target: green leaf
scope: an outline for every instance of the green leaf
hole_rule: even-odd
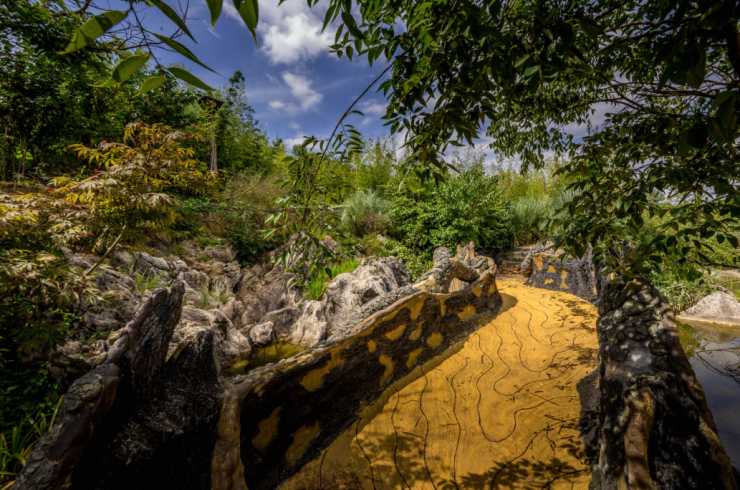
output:
[[[162,75],[149,78],[143,82],[139,90],[134,97],[140,96],[158,87],[165,81],[165,75]]]
[[[597,40],[598,36],[603,30],[595,20],[589,18],[583,17],[577,20],[582,31],[590,38],[595,41]]]
[[[161,0],[151,0],[154,5],[161,11],[171,20],[184,32],[194,41],[195,40],[187,27],[182,19],[178,15],[174,10]]]
[[[738,240],[736,236],[728,234],[725,236],[727,240],[733,247],[737,248],[739,244],[738,245]]]
[[[214,28],[218,19],[219,19],[223,5],[223,0],[206,0],[207,5],[210,11],[211,23],[212,28]]]
[[[702,148],[706,143],[708,136],[708,129],[706,125],[700,124],[692,127],[689,132],[687,136],[687,143],[692,147],[698,149]]]
[[[142,66],[146,63],[150,56],[148,55],[134,55],[120,62],[114,69],[109,79],[105,82],[99,85],[91,85],[95,87],[111,87],[119,84],[126,80]]]
[[[68,54],[83,48],[89,45],[97,38],[101,36],[124,19],[127,15],[128,11],[109,10],[88,20],[79,27],[73,31],[73,35],[70,44],[66,47],[64,51],[59,52],[60,55]]]
[[[715,100],[714,100],[710,110],[713,110],[718,107],[728,98],[733,95],[733,91],[728,90],[727,91],[721,92],[716,96]]]
[[[735,106],[736,98],[734,94],[732,94],[724,100],[719,106],[717,110],[717,116],[722,122],[725,126],[730,126],[732,117],[735,111]]]
[[[540,65],[534,65],[529,67],[524,71],[523,77],[527,78],[534,74],[538,72],[540,68]]]
[[[256,26],[257,28],[259,11],[258,6],[258,0],[244,0],[243,2],[239,0],[233,0],[236,8],[248,28],[252,34],[257,44]]]
[[[157,37],[161,41],[180,54],[203,67],[217,74],[219,74],[204,64],[186,47],[180,43],[164,36],[152,32],[150,31],[146,31]]]
[[[349,30],[353,37],[360,39],[364,38],[363,37],[363,33],[359,30],[353,17],[349,12],[343,11],[341,14],[342,20]]]
[[[697,62],[689,71],[687,75],[687,84],[691,87],[695,89],[699,88],[703,82],[706,75],[706,54],[704,50],[700,50],[699,57]]]
[[[172,74],[179,79],[184,81],[189,84],[201,89],[206,90],[213,90],[213,88],[204,83],[204,82],[187,71],[183,69],[173,66],[169,66],[171,67],[165,68]]]

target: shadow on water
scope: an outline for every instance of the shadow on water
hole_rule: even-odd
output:
[[[244,360],[238,361],[222,371],[222,375],[227,377],[241,374],[245,374],[254,369],[268,364],[275,363],[293,356],[307,349],[307,347],[286,342],[277,342],[267,346],[254,348],[251,353],[249,358]]]
[[[682,346],[706,395],[707,402],[719,431],[722,442],[735,467],[740,467],[740,326],[733,327],[701,322],[678,322],[679,335]]]

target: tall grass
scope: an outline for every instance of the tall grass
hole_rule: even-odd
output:
[[[387,227],[390,221],[387,214],[390,208],[390,203],[378,193],[370,189],[359,191],[346,199],[343,204],[343,209],[341,217],[341,223],[344,229],[356,236],[363,236],[367,234],[383,232]]]
[[[540,230],[539,225],[541,220],[547,218],[555,218],[559,215],[558,211],[567,203],[577,197],[576,191],[568,190],[546,198],[524,197],[512,202],[509,212],[510,229],[515,245],[519,245],[534,242],[544,237],[546,233],[558,233],[560,229]]]

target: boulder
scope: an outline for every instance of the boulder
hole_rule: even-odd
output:
[[[182,319],[175,330],[175,338],[178,345],[172,346],[169,350],[168,357],[174,352],[178,352],[183,350],[192,337],[193,328],[198,327],[208,328],[214,332],[214,339],[215,351],[221,369],[241,359],[248,357],[251,351],[251,346],[248,339],[234,327],[233,322],[221,311],[217,309],[206,310],[185,306],[182,311]],[[180,332],[181,329],[189,329],[184,333]]]
[[[170,264],[164,259],[159,257],[155,257],[145,252],[134,252],[135,261],[133,267],[134,272],[141,274],[148,278],[155,276],[164,276],[169,280]]]
[[[734,294],[723,291],[718,291],[701,299],[697,304],[680,314],[678,318],[682,320],[722,323],[734,325],[740,325],[740,304]]]
[[[273,339],[274,327],[273,323],[269,321],[261,324],[256,325],[250,329],[249,336],[254,346],[263,346],[269,343]]]

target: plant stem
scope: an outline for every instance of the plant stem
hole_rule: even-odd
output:
[[[95,265],[84,274],[83,277],[87,277],[88,276],[99,267],[99,265],[103,262],[118,243],[122,237],[126,229],[127,225],[123,225],[123,226],[119,235],[113,243],[98,261]]]

